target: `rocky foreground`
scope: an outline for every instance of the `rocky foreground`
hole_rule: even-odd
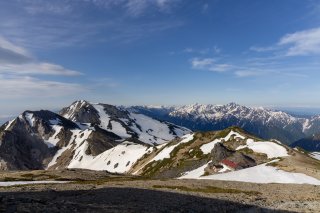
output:
[[[27,185],[0,187],[0,212],[320,212],[320,186],[285,184],[258,184],[237,182],[204,180],[175,180],[171,179],[161,180],[153,180],[127,176],[117,176],[102,172],[97,172],[82,170],[65,170],[63,171],[41,171],[0,173],[0,181],[60,180],[71,181],[67,183]]]

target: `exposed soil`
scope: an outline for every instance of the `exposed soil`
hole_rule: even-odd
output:
[[[293,150],[291,150],[289,154],[290,154],[290,156],[284,158],[280,161],[276,163],[276,166],[281,169],[290,172],[303,173],[307,175],[315,178],[320,179],[320,161],[317,160],[312,158],[306,154],[301,153]]]
[[[104,172],[95,172],[84,170],[72,170],[70,171],[39,171],[34,171],[28,174],[42,174],[43,177],[48,173],[59,176],[59,179],[74,180],[74,182],[62,184],[45,184],[4,187],[0,187],[0,212],[257,212],[320,212],[320,186],[287,184],[258,184],[237,182],[206,180],[156,180],[140,179],[136,177],[111,175]],[[21,176],[21,173],[11,172],[8,174],[1,173],[0,176]],[[22,177],[29,176],[24,173]]]

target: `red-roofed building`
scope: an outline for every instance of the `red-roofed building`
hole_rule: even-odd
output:
[[[236,170],[236,169],[238,166],[238,164],[234,162],[227,159],[225,159],[221,161],[221,165],[222,164],[226,166],[232,170]]]

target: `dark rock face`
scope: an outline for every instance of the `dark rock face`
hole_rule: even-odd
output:
[[[17,170],[40,169],[44,169],[46,164],[52,157],[56,151],[56,148],[49,146],[44,142],[56,133],[52,126],[52,123],[61,126],[61,131],[56,136],[59,141],[57,145],[64,145],[65,142],[70,140],[71,135],[70,130],[74,129],[78,129],[78,126],[74,123],[52,112],[43,110],[34,112],[26,111],[11,123],[7,123],[1,128],[0,137],[0,159],[4,162],[5,166],[1,166],[3,170]]]
[[[234,151],[229,149],[221,143],[217,143],[211,152],[210,157],[212,161],[209,165],[209,167],[213,167],[213,166],[217,167],[223,160],[227,160],[232,162],[236,164],[236,167],[233,169],[237,169],[236,170],[250,167],[255,166],[257,165],[256,161],[252,158],[242,153]]]
[[[113,147],[119,144],[120,137],[111,132],[106,131],[98,127],[96,127],[96,131],[95,131],[91,134],[87,140],[88,142],[88,147],[86,151],[84,152],[88,155],[91,155],[96,156]]]
[[[223,159],[225,159],[230,156],[234,154],[236,152],[232,150],[231,150],[226,147],[221,143],[217,143],[212,150],[210,155],[211,155],[210,157],[212,161],[212,164],[216,164],[220,163]]]
[[[298,147],[302,148],[307,151],[320,151],[320,134],[317,134],[317,135],[299,140],[291,144],[290,146],[294,148],[294,147]]]
[[[83,123],[87,123],[98,124],[100,123],[98,111],[89,103],[85,101],[76,101],[70,106],[62,109],[59,113],[62,116],[67,118],[72,121]]]
[[[15,129],[12,131],[6,131],[2,133],[0,137],[0,141],[2,141],[0,145],[0,159],[6,162],[6,166],[5,170],[18,170],[39,169],[43,169],[43,162],[47,159],[51,157],[53,153],[43,141],[38,137],[34,135],[30,135],[27,129],[23,128],[23,123],[19,120],[17,120]]]

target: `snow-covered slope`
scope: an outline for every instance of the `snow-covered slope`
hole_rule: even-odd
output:
[[[16,118],[4,124],[0,129],[0,159],[1,163],[0,168],[2,170],[18,169],[22,170],[27,169],[42,169],[44,166],[52,156],[54,149],[64,146],[65,141],[69,140],[69,132],[80,128],[76,124],[64,118],[59,115],[49,111],[41,110],[43,111],[26,111]]]
[[[153,147],[137,144],[130,142],[124,142],[104,152],[97,156],[86,155],[84,151],[86,147],[85,143],[81,146],[76,149],[77,155],[73,158],[68,167],[69,168],[80,168],[96,170],[105,170],[114,173],[127,173],[131,168],[133,164],[145,154],[153,151]]]
[[[185,136],[180,140],[171,142],[154,150],[153,153],[148,156],[141,163],[136,165],[136,173],[143,175],[154,177],[186,179],[210,179],[265,183],[293,183],[300,184],[304,183],[320,185],[320,180],[316,179],[317,174],[308,176],[304,169],[294,169],[296,160],[301,161],[307,166],[308,158],[303,153],[298,150],[294,150],[284,145],[277,141],[264,141],[249,134],[237,127],[233,127],[222,131],[210,132],[198,132]],[[294,173],[281,170],[277,167],[279,162],[284,162],[285,168],[292,168],[289,170],[302,172],[300,173]],[[315,165],[311,160],[310,164]],[[305,160],[301,159],[305,157]]]
[[[240,150],[246,148],[248,148],[253,151],[259,153],[263,153],[267,155],[269,159],[270,158],[275,158],[288,156],[288,152],[287,152],[286,148],[274,142],[270,142],[266,141],[262,142],[261,141],[257,142],[252,139],[247,139],[246,144],[246,145],[239,146],[236,150]]]
[[[237,181],[245,182],[262,183],[282,183],[303,184],[307,184],[320,185],[320,180],[306,175],[301,173],[287,172],[265,164],[260,165],[256,166],[237,171],[225,173],[199,177],[199,176],[195,179],[199,179],[222,180]]]
[[[318,160],[320,160],[320,152],[313,152],[309,154],[312,158],[314,158]]]
[[[186,127],[196,131],[204,131],[219,130],[227,128],[231,126],[238,126],[249,132],[250,132],[259,137],[266,139],[277,139],[287,144],[291,143],[305,137],[319,132],[320,126],[320,116],[315,116],[311,118],[304,118],[296,117],[284,112],[258,107],[248,107],[239,105],[234,103],[223,105],[210,105],[197,104],[172,107],[135,106],[129,108],[129,110],[139,112],[159,119],[163,119]]]
[[[99,170],[106,170],[112,172],[123,173],[128,172],[134,163],[145,154],[153,150],[153,146],[165,143],[182,136],[191,132],[190,130],[167,122],[160,121],[138,113],[131,113],[120,107],[104,104],[94,104],[84,101],[76,101],[71,105],[61,110],[60,115],[49,111],[26,111],[18,117],[6,123],[0,127],[0,170],[21,169],[48,169],[81,168]]]
[[[163,122],[142,114],[130,112],[120,107],[104,104],[95,104],[84,101],[77,101],[70,106],[62,110],[60,114],[66,118],[78,123],[84,123],[92,127],[97,126],[107,131],[115,134],[124,139],[130,138],[134,138],[144,143],[154,145],[161,144],[172,140],[177,137],[180,137],[191,132],[189,129],[172,124],[167,122]]]
[[[169,144],[163,149],[153,158],[149,161],[149,162],[162,160],[166,158],[170,158],[170,155],[171,153],[178,145],[189,142],[190,141],[193,139],[193,134],[188,134],[184,136],[183,136],[181,141],[178,143],[174,145]]]

